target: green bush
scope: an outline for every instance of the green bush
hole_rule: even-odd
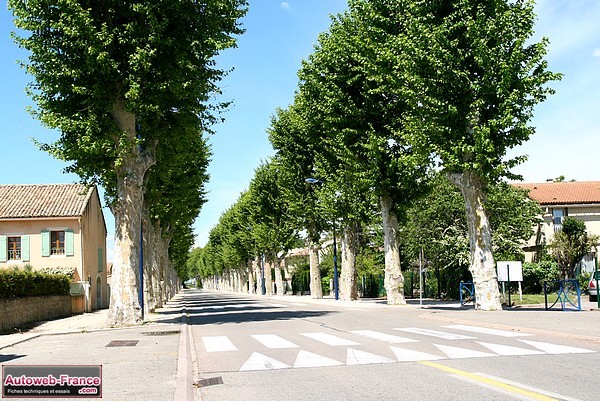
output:
[[[590,279],[592,274],[588,272],[581,272],[581,273],[578,278],[580,286],[581,294],[587,294],[589,293],[589,289],[588,287]]]
[[[22,270],[0,270],[0,298],[9,298],[33,296],[60,295],[69,295],[70,291],[70,281],[68,276],[64,275],[53,275]]]
[[[560,271],[557,263],[552,261],[545,260],[537,263],[531,263],[527,262],[523,263],[523,292],[530,294],[541,294],[543,291],[543,285],[544,281],[560,280]]]

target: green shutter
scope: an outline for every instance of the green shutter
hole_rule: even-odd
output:
[[[6,262],[7,260],[7,237],[5,236],[0,236],[0,262]]]
[[[73,230],[68,229],[66,230],[65,231],[65,252],[66,256],[74,256],[74,234]]]
[[[30,259],[30,237],[27,235],[23,235],[25,236],[21,236],[21,260],[26,262],[31,260]]]
[[[99,247],[98,250],[98,272],[102,272],[103,270],[103,249]]]
[[[41,233],[42,257],[49,257],[50,255],[50,232],[47,230],[42,230]]]

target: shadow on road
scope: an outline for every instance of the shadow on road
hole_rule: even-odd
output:
[[[331,311],[296,311],[284,310],[280,311],[274,310],[266,310],[248,309],[244,311],[237,309],[230,311],[222,310],[218,312],[201,312],[187,309],[191,319],[190,324],[194,325],[215,324],[240,323],[266,321],[302,319],[324,316],[329,314],[336,313]]]
[[[16,359],[25,357],[27,355],[8,354],[0,354],[0,363],[2,363],[10,361]]]

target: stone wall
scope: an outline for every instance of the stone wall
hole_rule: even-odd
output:
[[[9,299],[0,299],[0,331],[9,330],[26,323],[37,321],[48,320],[71,315],[71,295],[63,296],[51,296],[29,297]]]

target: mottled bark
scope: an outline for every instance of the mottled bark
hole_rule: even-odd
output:
[[[117,126],[127,137],[122,146],[118,151],[121,155],[119,164],[115,166],[116,180],[116,189],[114,202],[110,205],[115,219],[115,251],[113,264],[111,290],[111,300],[108,315],[107,323],[112,326],[124,326],[142,323],[140,306],[138,299],[140,279],[139,271],[140,259],[140,233],[144,190],[143,185],[145,173],[154,161],[147,155],[142,154],[136,142],[135,117],[132,113],[126,110],[123,102],[117,102],[114,106],[112,115]]]
[[[266,295],[268,296],[272,296],[273,294],[273,288],[272,271],[271,273],[272,267],[272,262],[270,261],[265,260],[264,267],[264,275],[265,279]]]
[[[404,278],[401,271],[401,265],[399,253],[398,234],[398,220],[393,208],[392,199],[388,196],[381,196],[380,203],[383,223],[384,235],[385,276],[384,283],[386,291],[387,301],[388,305],[401,305],[406,304],[404,293]]]
[[[152,247],[154,248],[154,253],[152,271],[152,283],[154,300],[154,304],[156,308],[161,308],[163,305],[163,300],[161,290],[161,271],[159,251],[160,243],[162,232],[159,221],[155,221],[153,225],[154,229],[153,230],[154,234]]]
[[[157,266],[155,242],[155,238],[156,234],[154,230],[154,226],[150,223],[149,213],[146,204],[144,208],[142,223],[142,235],[143,259],[144,309],[144,313],[146,313],[154,311],[156,306],[156,298],[154,294],[154,290],[153,281],[154,277],[153,272]]]
[[[343,234],[341,242],[341,273],[339,282],[340,288],[340,299],[349,301],[358,299],[357,277],[356,266],[356,258],[358,251],[358,223],[350,223],[345,226],[343,230]]]
[[[467,221],[471,254],[470,267],[475,289],[476,301],[475,308],[483,310],[501,310],[500,296],[492,249],[492,237],[490,224],[484,207],[485,197],[481,180],[472,172],[468,172],[449,174],[450,179],[460,190],[465,200]]]
[[[274,264],[275,272],[275,276],[276,294],[279,296],[283,296],[285,291],[282,272],[281,264],[281,260],[277,258]]]
[[[320,269],[319,262],[318,253],[320,249],[319,244],[311,242],[309,246],[309,253],[310,275],[310,288],[311,298],[315,299],[319,299],[323,298]]]

